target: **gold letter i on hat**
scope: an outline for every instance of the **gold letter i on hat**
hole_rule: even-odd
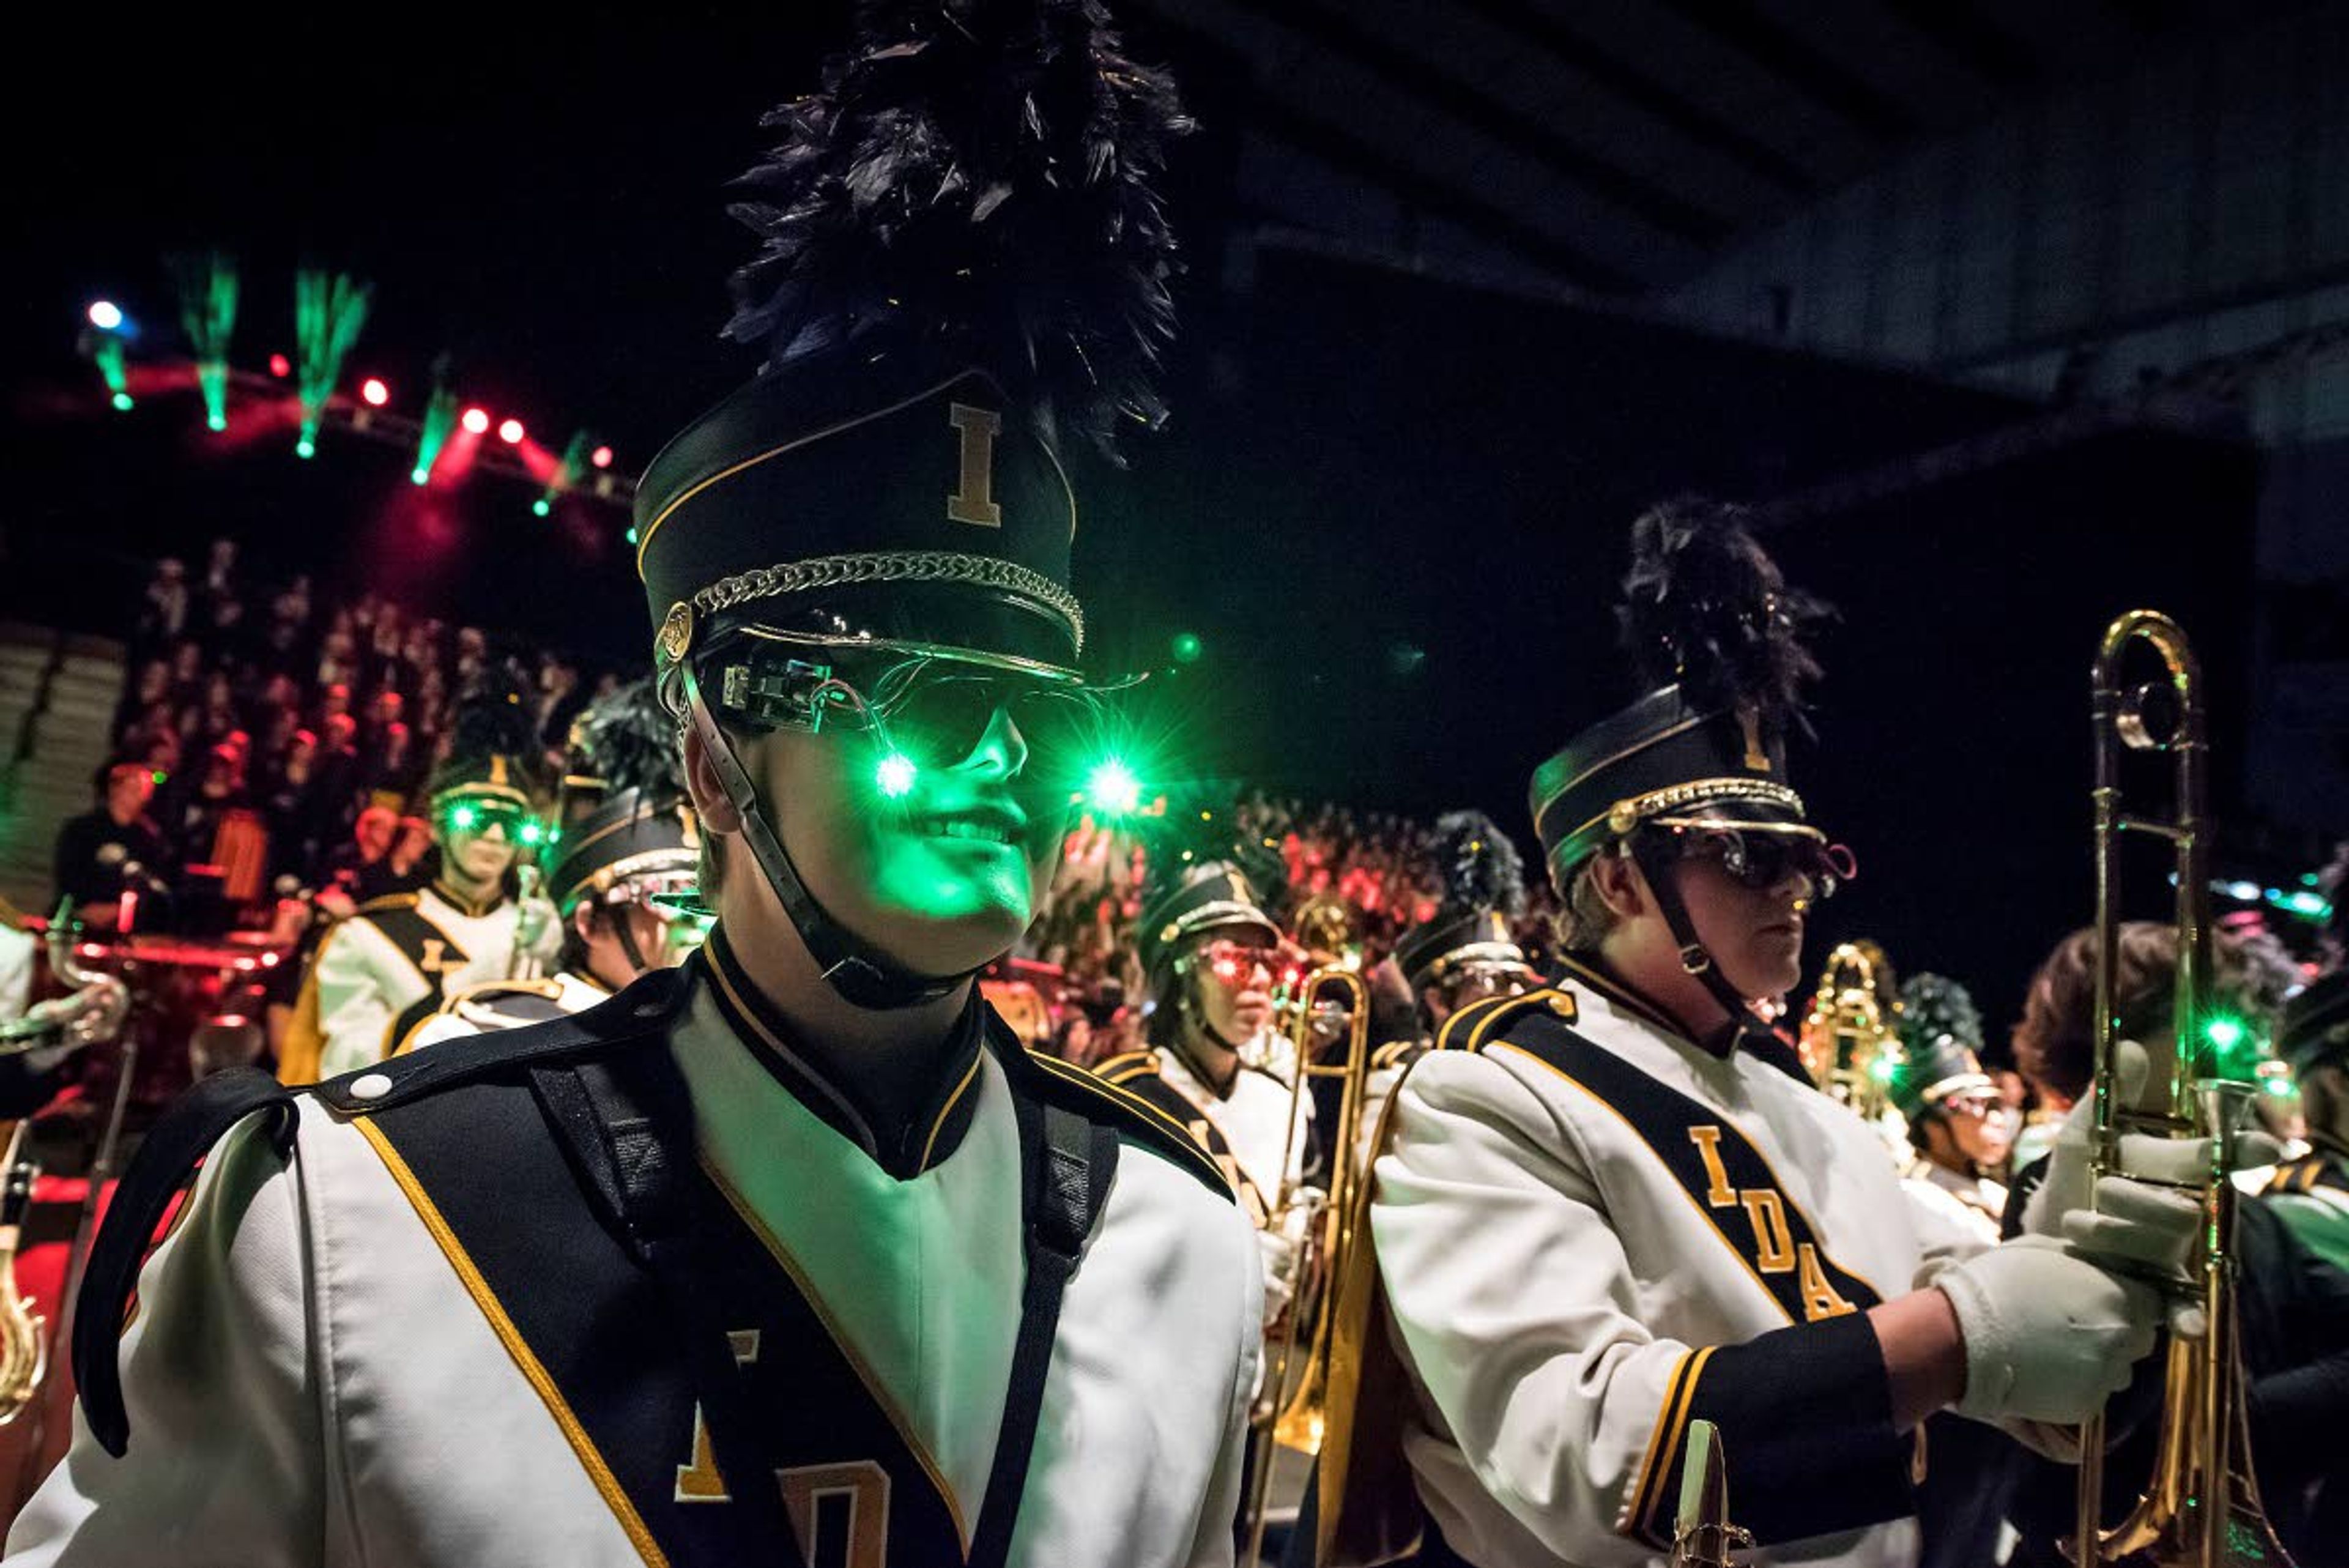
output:
[[[1000,507],[991,497],[994,445],[1002,425],[1000,413],[957,402],[949,404],[949,421],[960,436],[960,469],[958,488],[947,497],[947,514],[951,521],[988,527],[1000,527],[1002,521]]]

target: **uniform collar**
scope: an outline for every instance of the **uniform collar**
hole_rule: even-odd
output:
[[[1699,1040],[1664,1009],[1601,968],[1594,955],[1561,954],[1558,961],[1568,981],[1598,993],[1620,1012],[1630,1013],[1677,1041],[1684,1043],[1715,1059],[1726,1061],[1742,1048],[1784,1071],[1792,1048],[1775,1035],[1759,1035],[1737,1026],[1735,1020]]]
[[[478,919],[492,913],[505,902],[502,888],[492,898],[485,901],[469,899],[450,888],[437,877],[427,885],[427,889],[438,899],[463,915]]]
[[[980,1054],[986,1043],[988,1011],[975,984],[942,1052],[939,1075],[919,1109],[902,1127],[885,1127],[843,1086],[822,1075],[797,1044],[797,1035],[750,981],[720,927],[713,928],[693,962],[706,972],[711,1000],[730,1028],[773,1078],[828,1127],[852,1142],[887,1174],[902,1181],[920,1175],[953,1156],[975,1117],[979,1098]]]

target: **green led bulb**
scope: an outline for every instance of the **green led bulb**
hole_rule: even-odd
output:
[[[918,772],[916,765],[901,753],[893,752],[881,759],[876,770],[875,780],[877,787],[884,797],[891,800],[902,798],[913,789]]]
[[[472,806],[466,805],[459,805],[451,809],[450,815],[450,825],[452,830],[460,832],[471,829],[478,819],[478,814]]]
[[[1140,804],[1141,785],[1132,770],[1119,759],[1109,758],[1097,764],[1089,774],[1086,784],[1087,802],[1096,812],[1113,816],[1123,816],[1134,811]]]

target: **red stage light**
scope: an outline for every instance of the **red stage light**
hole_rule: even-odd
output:
[[[498,432],[502,440],[509,444],[519,444],[523,439],[525,432],[523,423],[517,419],[508,418],[500,424]]]
[[[269,358],[268,366],[271,375],[280,379],[287,378],[291,374],[292,367],[291,362],[284,353],[274,353]]]
[[[380,378],[368,378],[362,384],[360,390],[363,400],[370,406],[382,407],[388,401],[388,389],[387,385]]]
[[[613,450],[607,445],[595,447],[591,456],[592,464],[599,469],[605,469],[610,467],[614,460]]]
[[[488,430],[491,422],[490,416],[486,410],[477,407],[466,409],[461,418],[461,422],[465,431],[475,435],[481,435]]]

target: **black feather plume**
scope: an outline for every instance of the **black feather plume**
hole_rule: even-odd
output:
[[[1912,1057],[1920,1058],[1945,1034],[1969,1049],[1979,1051],[1983,1044],[1983,1024],[1979,1010],[1965,987],[1958,981],[1937,974],[1921,972],[1910,977],[1900,988],[1899,1033]]]
[[[1522,913],[1525,898],[1522,859],[1516,846],[1490,818],[1479,812],[1465,810],[1444,815],[1435,821],[1435,862],[1445,889],[1443,904],[1449,908],[1497,910],[1511,919]]]
[[[459,701],[451,722],[448,755],[436,770],[429,793],[436,794],[458,782],[477,777],[493,757],[504,757],[526,774],[518,785],[535,794],[544,758],[539,736],[540,715],[531,680],[518,662],[509,659],[484,667]]]
[[[1154,905],[1184,886],[1200,866],[1219,862],[1235,865],[1245,874],[1267,912],[1279,916],[1288,889],[1286,866],[1277,843],[1244,826],[1236,788],[1210,784],[1171,790],[1164,816],[1143,825],[1143,835],[1147,859],[1144,906]]]
[[[626,686],[585,710],[574,729],[581,771],[603,782],[606,798],[627,790],[638,790],[649,796],[672,796],[684,794],[680,744],[676,721],[661,704],[648,678]]]
[[[1679,683],[1700,708],[1748,708],[1775,732],[1801,724],[1802,687],[1821,670],[1803,639],[1810,628],[1831,614],[1827,605],[1786,584],[1777,566],[1747,529],[1744,509],[1689,497],[1655,506],[1633,524],[1631,566],[1625,578],[1619,618],[1624,643],[1647,687]]]
[[[736,182],[752,196],[729,209],[762,238],[761,253],[730,279],[736,308],[724,336],[768,347],[767,369],[856,339],[866,358],[946,348],[1012,380],[1050,442],[1063,430],[1089,438],[1113,461],[1120,428],[1164,420],[1154,377],[1173,325],[1174,238],[1154,185],[1171,140],[1191,129],[1167,75],[1129,60],[1100,0],[865,0],[849,48],[826,65],[822,91],[771,110],[762,123],[785,130],[786,140]]]

